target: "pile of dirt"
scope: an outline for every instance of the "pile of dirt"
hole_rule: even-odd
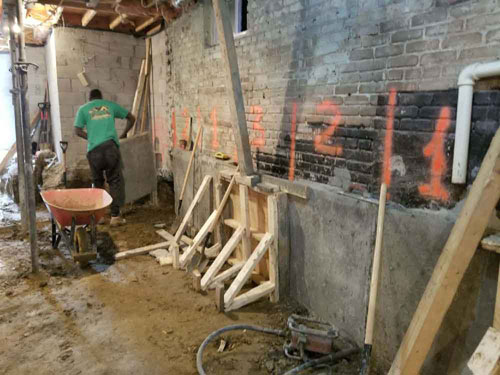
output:
[[[53,164],[48,166],[43,170],[42,174],[43,186],[43,190],[48,190],[55,189],[64,188],[64,178],[63,180],[64,172],[64,166],[61,162],[57,164]]]

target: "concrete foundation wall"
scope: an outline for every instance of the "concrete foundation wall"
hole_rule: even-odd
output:
[[[289,278],[288,284],[289,296],[303,304],[316,316],[332,323],[361,346],[363,342],[377,215],[377,205],[342,193],[341,189],[308,182],[310,196],[308,200],[289,195],[288,211],[290,239]],[[374,354],[376,368],[382,373],[386,373],[392,362],[458,214],[458,209],[446,210],[408,209],[390,202],[387,208],[385,221],[382,263],[382,273],[376,319]],[[493,319],[499,256],[479,249],[466,274],[427,360],[422,374],[431,375],[452,374],[471,375],[466,364]],[[215,176],[216,171],[231,167],[210,157],[198,157],[195,166],[195,174],[190,176],[183,205],[184,213],[205,174]],[[175,186],[181,186],[189,158],[189,152],[176,150],[171,154]],[[204,198],[195,211],[194,228],[200,228],[213,209],[213,199]],[[176,188],[176,203],[180,192]]]
[[[86,159],[86,141],[74,135],[74,119],[79,107],[88,101],[88,95],[91,89],[98,88],[102,91],[105,99],[114,101],[130,110],[132,106],[142,60],[145,56],[145,45],[144,40],[134,38],[133,36],[116,33],[66,28],[58,28],[54,30],[60,111],[62,140],[69,141],[67,156],[68,168],[76,174],[88,175],[88,163]],[[84,88],[76,75],[84,70],[89,86]],[[125,120],[117,120],[117,132],[122,131],[126,124]]]

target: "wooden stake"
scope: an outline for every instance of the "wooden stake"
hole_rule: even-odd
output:
[[[466,270],[486,229],[489,219],[500,197],[500,130],[493,139],[464,205],[450,235],[408,329],[390,370],[389,375],[403,375],[418,374],[423,364],[446,313],[451,303]]]
[[[216,286],[215,297],[215,301],[217,310],[219,313],[223,313],[225,309],[224,308],[224,298],[225,288],[223,283],[218,283]]]
[[[238,153],[238,160],[243,175],[253,175],[254,173],[252,157],[250,147],[243,96],[238,65],[237,55],[235,49],[232,25],[228,7],[225,0],[212,0],[213,5],[224,64],[226,80],[226,89],[228,94],[229,104],[232,119],[233,131]]]
[[[244,234],[242,240],[243,260],[248,260],[250,256],[252,251],[251,246],[251,234],[250,223],[249,202],[249,198],[248,187],[244,185],[239,185],[240,195],[240,207],[241,223],[244,229]]]
[[[273,195],[269,195],[267,200],[268,204],[268,232],[273,234],[274,238],[269,248],[269,278],[271,282],[275,287],[270,299],[271,303],[277,303],[279,300],[279,279],[278,256],[278,249],[279,227],[278,207],[276,197]]]

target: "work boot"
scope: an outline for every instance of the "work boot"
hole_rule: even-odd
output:
[[[120,216],[113,216],[115,217],[111,217],[110,224],[111,227],[117,227],[126,224],[126,220],[124,219]]]

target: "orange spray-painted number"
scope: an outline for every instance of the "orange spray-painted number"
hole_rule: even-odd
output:
[[[289,174],[289,181],[293,181],[295,177],[295,158],[296,136],[296,128],[297,108],[297,104],[293,102],[292,112],[291,135],[290,157]]]
[[[176,121],[175,110],[173,110],[172,113],[172,121],[171,125],[172,131],[172,142],[173,140],[172,148],[175,148],[177,144],[177,136]]]
[[[383,176],[383,180],[388,188],[390,187],[391,183],[391,163],[393,142],[394,120],[394,109],[395,111],[397,93],[395,89],[390,89],[388,112],[385,137],[384,152]]]
[[[424,147],[423,152],[426,157],[431,159],[431,172],[430,183],[421,185],[419,187],[419,191],[421,195],[432,198],[445,201],[449,200],[450,195],[448,191],[442,183],[442,179],[447,170],[446,155],[445,157],[444,147],[446,132],[450,125],[450,108],[446,107],[441,110],[440,117],[438,121],[436,129],[430,142]]]
[[[258,133],[255,138],[253,138],[251,142],[251,146],[257,148],[261,147],[265,145],[265,129],[261,126],[261,122],[263,115],[263,111],[261,107],[259,106],[252,106],[250,110],[252,114],[256,114],[257,115],[255,120],[253,123],[253,130],[254,130]]]
[[[325,101],[317,106],[317,112],[323,114],[329,114],[334,116],[331,123],[325,131],[318,135],[314,136],[314,144],[316,152],[337,156],[342,155],[343,150],[342,146],[338,145],[336,146],[327,144],[328,140],[332,137],[335,131],[342,119],[341,113],[336,105],[329,101]]]
[[[183,140],[188,141],[188,132],[190,124],[190,122],[189,113],[187,109],[184,109],[183,114],[183,115],[185,118],[185,125],[181,136]]]
[[[216,150],[219,148],[219,144],[217,130],[218,125],[217,122],[217,112],[215,107],[211,113],[212,127],[212,149]]]

